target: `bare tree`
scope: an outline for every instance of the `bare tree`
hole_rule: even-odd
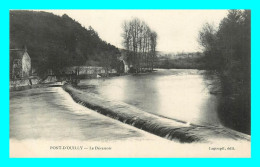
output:
[[[150,37],[151,39],[151,70],[153,70],[155,57],[156,56],[156,52],[157,38],[157,33],[156,32],[152,32]]]
[[[134,20],[124,22],[122,28],[123,26],[123,35],[122,33],[123,41],[123,45],[127,51],[127,55],[131,58],[129,58],[133,66],[133,70],[136,72],[141,72],[147,70],[153,70],[153,65],[154,57],[156,56],[157,34],[151,30],[147,24],[143,21],[141,21],[137,18],[132,19]]]
[[[198,42],[202,47],[205,50],[203,51],[207,51],[211,50],[214,45],[214,44],[216,40],[216,29],[214,25],[213,24],[205,23],[200,31],[199,30]]]

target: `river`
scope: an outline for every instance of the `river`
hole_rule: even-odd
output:
[[[250,127],[250,123],[246,121],[236,121],[241,119],[237,118],[244,118],[245,114],[236,114],[234,118],[229,112],[224,112],[219,110],[219,104],[223,97],[215,92],[220,92],[220,83],[217,75],[211,72],[200,70],[191,70],[175,69],[167,70],[159,69],[155,72],[135,75],[130,75],[108,78],[91,79],[81,80],[78,86],[86,93],[90,92],[98,94],[107,99],[115,101],[121,101],[134,106],[142,110],[156,115],[199,125],[220,126],[228,127],[235,130],[245,132],[239,127]],[[43,137],[57,139],[74,138],[92,140],[101,139],[122,140],[134,138],[152,138],[132,127],[122,127],[121,123],[115,122],[111,119],[96,113],[74,102],[68,94],[61,88],[40,88],[10,93],[10,137],[16,139],[39,138]],[[92,124],[95,125],[95,134],[90,136],[93,127]],[[72,127],[67,129],[61,131],[62,127]],[[102,120],[100,124],[94,120]],[[227,126],[231,122],[233,126]],[[85,128],[89,125],[91,128]],[[119,131],[114,129],[122,129]]]
[[[164,69],[157,69],[157,72],[143,74],[120,76],[121,77],[106,78],[90,79],[82,80],[78,86],[87,93],[88,92],[96,93],[108,99],[120,101],[133,105],[147,112],[157,115],[200,125],[204,125],[225,126],[226,121],[233,122],[232,118],[227,115],[228,119],[220,119],[224,117],[219,111],[219,102],[222,97],[219,93],[220,92],[220,82],[216,73],[203,70],[181,69],[172,69],[168,70]],[[239,130],[234,125],[231,129]]]
[[[91,141],[122,141],[151,140],[155,139],[159,140],[163,140],[156,136],[120,122],[108,117],[102,115],[79,104],[75,103],[69,94],[60,87],[50,87],[48,88],[38,88],[14,92],[10,92],[10,139],[19,140],[51,140],[55,141],[68,140]]]
[[[218,143],[218,138],[214,140],[214,147],[233,146],[236,148],[236,153],[228,151],[224,152],[212,151],[208,150],[208,144],[202,143],[186,144],[168,140],[136,128],[98,113],[79,104],[73,101],[72,97],[60,87],[51,87],[47,88],[37,88],[22,91],[10,92],[10,157],[190,157],[188,156],[197,157],[230,157],[234,156],[248,157],[250,154],[250,142],[240,140],[236,143],[232,140],[225,140]],[[170,118],[198,124],[205,124],[209,125],[222,126],[222,121],[219,116],[218,107],[220,96],[209,93],[212,92],[219,92],[215,88],[218,84],[216,75],[207,73],[206,71],[192,70],[159,70],[152,73],[133,75],[129,75],[111,78],[82,80],[79,86],[86,93],[90,92],[99,94],[107,99],[121,101],[135,106],[146,112]],[[80,151],[74,150],[51,150],[49,146],[80,146],[88,148]],[[89,147],[97,147],[110,147],[111,151],[90,150]]]

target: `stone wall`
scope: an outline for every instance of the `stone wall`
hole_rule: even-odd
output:
[[[24,79],[10,80],[9,86],[10,90],[11,91],[18,90],[22,90],[30,88],[32,88],[32,86],[40,84],[39,83],[39,79],[37,78],[32,78],[30,79]]]

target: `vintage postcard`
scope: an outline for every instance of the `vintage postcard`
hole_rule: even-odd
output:
[[[235,157],[251,157],[251,14],[251,10],[239,10],[13,10],[9,10],[10,22],[10,113],[10,157],[136,157]]]

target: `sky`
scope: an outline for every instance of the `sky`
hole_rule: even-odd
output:
[[[219,23],[227,14],[227,10],[45,10],[46,12],[50,12],[60,16],[66,14],[77,21],[83,26],[87,28],[90,26],[98,33],[101,39],[122,49],[122,25],[125,20],[129,20],[136,17],[146,22],[152,30],[158,33],[157,46],[157,50],[165,52],[190,52],[201,51],[197,41],[199,31],[203,25],[207,22],[214,24],[217,27]]]

